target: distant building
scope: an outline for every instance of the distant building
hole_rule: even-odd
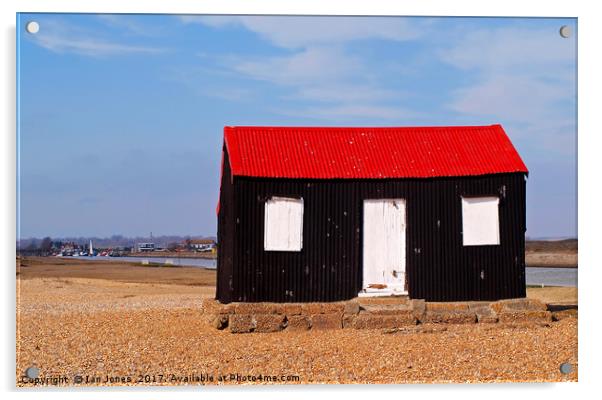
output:
[[[72,256],[75,254],[79,254],[80,246],[73,242],[66,242],[65,244],[64,242],[60,249],[60,254],[64,256]]]
[[[197,251],[204,252],[212,251],[215,247],[215,240],[211,239],[194,239],[186,241],[188,242],[188,249]]]
[[[155,244],[153,243],[138,243],[137,246],[137,251],[140,252],[151,252],[155,250]]]

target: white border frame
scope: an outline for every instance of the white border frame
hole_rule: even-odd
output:
[[[543,2],[527,2],[515,0],[484,2],[473,0],[457,0],[453,2],[442,0],[393,2],[385,0],[362,1],[358,0],[333,0],[326,2],[318,0],[308,0],[301,2],[266,0],[247,1],[209,0],[197,3],[186,0],[127,2],[119,0],[92,1],[62,0],[37,1],[33,0],[8,0],[1,3],[2,11],[4,52],[2,74],[4,93],[1,110],[6,134],[2,135],[3,167],[1,186],[10,193],[2,197],[3,220],[2,241],[2,256],[5,266],[3,319],[5,323],[2,332],[4,341],[2,371],[4,391],[14,390],[15,334],[15,274],[11,267],[15,259],[15,147],[15,33],[15,12],[107,12],[277,14],[372,15],[491,16],[578,17],[579,43],[578,77],[579,105],[578,123],[579,129],[578,163],[581,182],[597,182],[597,172],[602,169],[600,151],[602,141],[596,132],[602,132],[602,120],[599,116],[599,103],[597,99],[602,88],[602,58],[598,49],[602,31],[599,9],[596,2],[573,2],[554,0]],[[481,399],[485,394],[493,399],[506,399],[513,392],[523,392],[561,399],[584,396],[599,387],[599,372],[602,343],[594,337],[600,326],[600,320],[592,317],[599,311],[596,297],[602,277],[602,271],[595,267],[599,262],[597,230],[602,224],[602,209],[596,204],[602,191],[599,185],[589,184],[580,186],[578,202],[579,218],[579,259],[581,267],[579,272],[580,324],[579,337],[579,384],[517,384],[491,385],[406,385],[402,388],[355,385],[351,387],[303,387],[303,392],[290,387],[253,388],[245,391],[250,398],[297,399],[307,398],[305,390],[329,392],[336,390],[338,395],[363,398],[372,390],[394,392],[403,390],[405,395],[415,394],[426,398],[440,398],[443,392],[451,391],[467,399]],[[164,392],[153,394],[158,398],[173,398],[173,391],[203,391],[203,395],[213,394],[217,397],[239,396],[243,387],[229,388],[152,388]],[[140,390],[123,388],[111,391],[111,396],[146,399],[149,395]],[[44,396],[52,399],[81,398],[82,389],[64,393],[50,389]],[[105,399],[107,395],[101,391],[86,390],[91,398]],[[22,393],[23,397],[40,398],[39,390]],[[189,398],[198,398],[198,393],[190,393]]]

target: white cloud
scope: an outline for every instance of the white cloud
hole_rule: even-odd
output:
[[[240,60],[232,66],[233,70],[246,75],[254,79],[267,81],[279,84],[296,86],[308,84],[316,84],[328,81],[345,79],[361,71],[362,66],[360,61],[346,54],[337,47],[312,47],[288,56],[280,56],[251,60]]]
[[[490,71],[498,71],[513,72],[518,68],[523,71],[528,70],[545,74],[547,69],[557,70],[558,68],[573,65],[575,61],[576,52],[574,39],[565,39],[560,36],[555,28],[542,29],[510,28],[502,28],[490,30],[480,29],[466,32],[454,47],[440,51],[440,56],[442,60],[456,67],[463,69],[486,69]]]
[[[104,56],[130,54],[134,53],[143,54],[155,54],[164,52],[164,49],[154,47],[133,45],[125,44],[101,38],[89,31],[54,21],[46,20],[38,33],[30,37],[37,44],[51,51],[59,53],[74,53],[82,55],[100,57]]]
[[[542,120],[535,124],[529,124],[525,126],[520,126],[515,128],[510,125],[512,131],[524,138],[525,147],[537,150],[538,159],[542,157],[549,158],[556,158],[560,156],[564,157],[568,160],[575,159],[577,149],[576,136],[576,122],[574,118],[567,116],[556,118],[550,117]],[[531,157],[531,151],[526,155]]]
[[[229,57],[221,62],[224,67],[240,76],[270,83],[285,89],[288,93],[280,96],[284,100],[319,102],[321,107],[310,107],[301,112],[320,118],[372,118],[397,119],[408,115],[409,111],[389,104],[397,101],[408,94],[386,89],[382,80],[369,65],[369,60],[360,58],[350,52],[350,43],[359,40],[376,39],[394,41],[406,41],[418,38],[431,23],[427,20],[401,18],[325,17],[250,16],[179,16],[182,23],[197,23],[217,29],[238,28],[246,29],[275,46],[289,50],[289,55],[255,58]],[[283,109],[279,113],[291,113]]]
[[[109,27],[117,28],[137,36],[156,36],[163,31],[158,25],[150,23],[143,23],[129,15],[119,14],[100,14],[96,17]],[[150,20],[151,22],[153,17],[149,16]]]
[[[374,85],[359,82],[355,81],[348,84],[337,83],[333,83],[321,85],[309,86],[305,86],[297,88],[296,96],[297,98],[323,102],[363,102],[384,101],[398,98],[404,93],[378,87]]]
[[[279,112],[289,115],[312,119],[318,119],[335,121],[365,119],[372,119],[375,121],[384,120],[391,121],[395,120],[397,125],[404,125],[404,121],[411,120],[421,116],[421,114],[403,107],[399,106],[372,104],[354,104],[330,105],[315,107],[310,107],[298,109],[292,109],[276,110]],[[378,123],[372,123],[372,125],[378,125]]]
[[[36,42],[43,47],[55,52],[70,52],[90,56],[102,56],[135,53],[139,53],[154,54],[163,52],[163,50],[149,47],[125,45],[93,39],[76,39],[57,36],[45,35],[38,38]]]
[[[378,82],[374,81],[372,73],[361,60],[344,52],[340,46],[312,46],[289,56],[281,56],[252,60],[229,58],[226,64],[237,73],[254,79],[271,83],[290,90],[288,94],[281,96],[285,100],[318,102],[322,106],[303,110],[303,114],[323,119],[328,118],[340,119],[345,116],[352,118],[374,118],[397,119],[408,115],[407,110],[387,105],[389,101],[399,100],[405,94],[380,87]],[[281,113],[291,114],[290,111],[281,110]]]
[[[566,91],[566,85],[556,82],[545,82],[532,75],[517,75],[497,73],[485,76],[486,78],[474,85],[454,91],[455,99],[449,107],[460,113],[476,115],[488,115],[523,123],[540,121],[551,116],[555,108],[553,104],[574,94]]]
[[[277,46],[284,48],[298,48],[316,45],[323,45],[338,44],[355,40],[372,39],[379,39],[397,41],[413,40],[422,35],[428,26],[427,20],[423,20],[394,17],[357,17],[301,16],[179,16],[180,20],[185,23],[198,23],[215,28],[241,26],[257,34]]]
[[[439,52],[441,60],[458,68],[469,71],[473,74],[474,82],[452,92],[452,99],[447,107],[461,114],[481,117],[490,117],[493,121],[514,127],[512,134],[524,137],[533,144],[540,143],[539,147],[565,154],[574,154],[576,85],[575,79],[576,65],[575,39],[562,39],[556,29],[529,30],[522,28],[505,28],[500,29],[468,31],[456,46]]]

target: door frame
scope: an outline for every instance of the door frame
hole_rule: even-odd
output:
[[[407,242],[407,203],[406,198],[368,198],[362,199],[361,210],[362,208],[361,217],[362,230],[361,243],[361,251],[362,279],[361,291],[357,296],[362,297],[382,296],[403,295],[408,295]],[[366,267],[365,259],[366,255],[365,246],[366,229],[365,225],[365,206],[366,202],[386,202],[394,201],[403,203],[403,233],[402,237],[403,255],[403,266],[404,280],[401,286],[397,285],[388,285],[384,288],[368,288],[366,280]],[[387,284],[384,280],[382,284]]]

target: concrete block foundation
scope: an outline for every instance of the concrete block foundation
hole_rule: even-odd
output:
[[[545,324],[565,318],[577,317],[577,310],[549,310],[547,304],[531,299],[513,299],[490,302],[464,302],[434,303],[403,297],[393,298],[359,298],[341,302],[323,303],[238,303],[222,304],[213,299],[203,299],[202,306],[203,319],[216,328],[226,330],[232,333],[266,333],[284,331],[297,331],[343,329],[381,329],[390,330],[409,329],[413,326],[444,326],[448,324],[493,324],[497,323],[512,324]]]

